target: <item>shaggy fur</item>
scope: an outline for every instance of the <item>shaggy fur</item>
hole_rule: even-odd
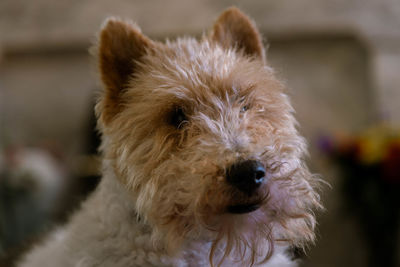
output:
[[[64,228],[56,232],[41,246],[26,256],[21,266],[211,266],[295,266],[284,253],[288,246],[303,247],[314,239],[315,221],[312,210],[321,207],[315,188],[318,183],[308,170],[303,161],[306,150],[305,140],[298,134],[292,108],[282,86],[267,63],[260,36],[254,24],[236,8],[230,8],[221,15],[210,34],[204,36],[200,41],[190,38],[178,39],[174,42],[158,43],[144,36],[136,25],[116,19],[108,19],[101,31],[97,50],[100,73],[105,89],[96,107],[99,128],[102,134],[103,178],[98,188]],[[264,182],[254,195],[246,195],[227,182],[226,173],[230,165],[249,159],[261,162],[267,171]],[[228,213],[229,206],[257,203],[260,207],[255,211],[239,214]]]

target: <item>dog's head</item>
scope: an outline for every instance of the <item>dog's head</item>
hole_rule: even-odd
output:
[[[313,240],[315,222],[312,209],[320,206],[318,196],[314,189],[317,183],[303,163],[306,146],[302,137],[298,134],[292,108],[281,84],[275,77],[272,69],[267,65],[261,38],[254,24],[235,7],[224,12],[216,22],[211,32],[200,40],[184,38],[172,42],[160,43],[152,40],[142,34],[138,27],[133,24],[116,19],[107,20],[99,35],[98,56],[101,77],[105,88],[96,109],[103,138],[102,150],[105,158],[110,161],[118,178],[132,193],[132,200],[139,216],[152,226],[154,238],[160,240],[172,252],[188,239],[205,239],[213,243],[210,255],[211,262],[216,257],[219,261],[236,251],[241,259],[251,262],[267,259],[271,255],[274,243],[279,242],[299,246]],[[222,249],[225,254],[218,256],[215,252]]]

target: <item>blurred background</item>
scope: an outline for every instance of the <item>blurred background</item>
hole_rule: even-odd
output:
[[[180,35],[200,35],[205,29],[209,29],[220,12],[232,5],[236,5],[254,19],[268,44],[268,61],[287,84],[301,126],[300,131],[308,139],[311,149],[309,163],[313,171],[320,174],[332,186],[324,188],[322,197],[327,211],[319,215],[318,240],[303,256],[302,266],[316,267],[359,266],[400,266],[399,226],[400,192],[400,2],[396,0],[334,0],[330,1],[302,0],[231,1],[157,0],[142,1],[136,0],[78,0],[62,1],[40,0],[1,0],[0,5],[0,266],[10,266],[19,255],[47,231],[64,222],[81,201],[94,189],[99,179],[96,152],[98,137],[94,131],[93,105],[100,86],[93,61],[88,50],[104,18],[113,15],[130,18],[140,25],[144,33],[156,39],[162,40]]]

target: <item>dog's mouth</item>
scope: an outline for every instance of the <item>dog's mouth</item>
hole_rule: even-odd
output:
[[[228,206],[227,211],[232,214],[243,214],[252,212],[260,208],[261,204],[259,203],[251,203],[247,204],[241,204]]]
[[[237,200],[232,203],[229,203],[232,205],[227,206],[226,211],[227,213],[234,214],[244,214],[253,212],[257,210],[266,203],[268,196],[268,194],[264,196],[263,196],[259,194],[249,199],[244,199],[240,197],[237,197],[241,200]],[[236,198],[237,199],[235,196],[234,199]]]

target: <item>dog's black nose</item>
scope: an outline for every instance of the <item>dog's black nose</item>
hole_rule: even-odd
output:
[[[257,161],[251,160],[242,161],[234,164],[227,169],[226,176],[228,182],[239,190],[249,195],[249,196],[253,194],[256,190],[262,183],[265,177],[266,173],[265,169],[261,163]]]

